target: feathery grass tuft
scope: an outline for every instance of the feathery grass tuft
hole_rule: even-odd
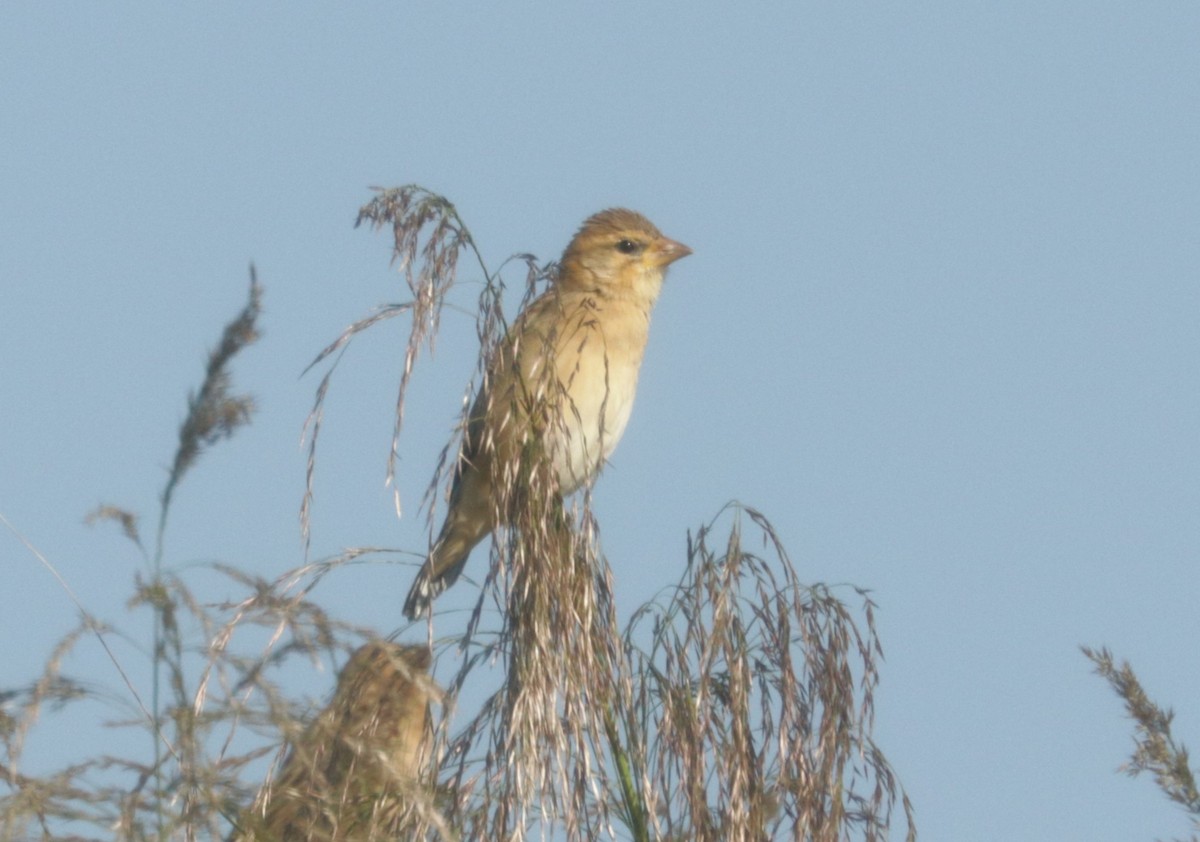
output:
[[[1175,714],[1170,710],[1162,708],[1149,699],[1129,662],[1122,662],[1118,667],[1107,647],[1096,651],[1083,645],[1080,650],[1094,663],[1096,673],[1106,679],[1116,694],[1124,701],[1127,713],[1134,723],[1134,751],[1129,761],[1119,768],[1132,777],[1148,771],[1162,792],[1186,811],[1191,820],[1193,829],[1192,840],[1200,839],[1200,797],[1186,747],[1175,742],[1170,728]]]
[[[261,310],[261,287],[258,282],[256,268],[251,264],[249,298],[244,308],[225,328],[217,347],[210,353],[204,379],[199,389],[188,397],[188,411],[180,427],[178,444],[169,476],[161,496],[161,515],[158,534],[160,546],[167,515],[175,489],[204,449],[232,436],[237,429],[249,423],[255,408],[252,396],[232,394],[229,366],[236,355],[260,338],[257,320]]]

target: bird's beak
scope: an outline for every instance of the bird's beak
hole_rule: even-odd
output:
[[[675,261],[694,253],[691,248],[681,243],[664,237],[656,240],[647,251],[647,257],[655,266],[664,267]]]

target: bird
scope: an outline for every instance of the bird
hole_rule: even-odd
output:
[[[403,609],[406,617],[413,621],[428,614],[433,599],[457,580],[473,548],[498,525],[511,521],[511,506],[504,501],[532,447],[539,448],[558,493],[565,497],[593,479],[614,450],[629,421],[648,336],[652,309],[660,295],[668,266],[693,252],[688,246],[667,237],[640,212],[613,207],[588,217],[565,249],[550,287],[523,309],[493,353],[467,419],[444,523],[411,587]]]
[[[399,837],[414,804],[425,799],[420,784],[433,744],[430,701],[440,699],[441,692],[428,676],[433,653],[426,647],[376,640],[357,648],[339,673],[336,688],[328,705],[290,742],[288,754],[278,774],[263,786],[253,804],[243,811],[226,842],[302,839],[324,841]]]

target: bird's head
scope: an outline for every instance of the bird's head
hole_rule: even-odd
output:
[[[644,297],[651,303],[657,298],[667,267],[673,262],[692,253],[692,249],[663,235],[650,221],[640,214],[626,209],[609,209],[595,214],[585,221],[564,252],[560,266],[559,286],[568,289]]]

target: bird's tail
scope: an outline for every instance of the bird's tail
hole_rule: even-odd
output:
[[[454,530],[444,530],[417,575],[406,598],[403,611],[408,620],[418,620],[429,612],[432,601],[443,591],[455,583],[464,568],[471,550],[480,538],[472,540]]]

